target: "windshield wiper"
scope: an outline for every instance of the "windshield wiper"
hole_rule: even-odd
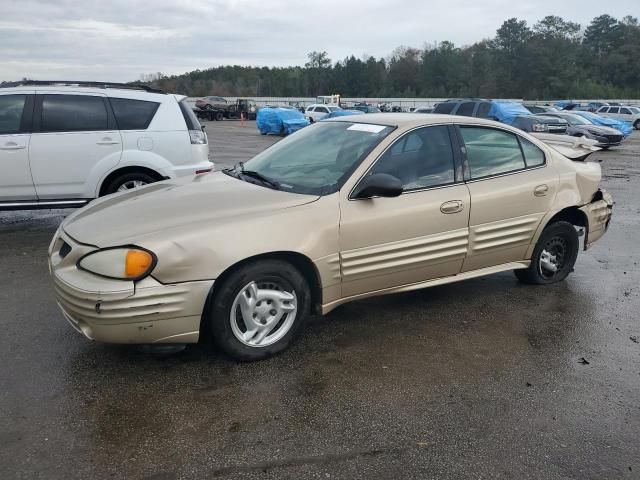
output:
[[[280,186],[278,182],[269,179],[264,176],[258,172],[250,170],[244,170],[244,167],[240,173],[245,176],[253,178],[269,186],[274,189],[279,190]]]

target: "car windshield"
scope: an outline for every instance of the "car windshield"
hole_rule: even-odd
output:
[[[318,122],[291,135],[244,163],[245,170],[259,173],[263,177],[276,184],[280,190],[303,194],[324,195],[332,193],[338,190],[364,158],[392,131],[394,127],[350,122]]]
[[[587,125],[591,124],[591,122],[584,118],[578,115],[567,114],[560,117],[566,120],[570,125]]]

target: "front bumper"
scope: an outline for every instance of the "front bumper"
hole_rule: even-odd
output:
[[[65,317],[74,329],[90,339],[107,343],[134,344],[161,343],[197,343],[199,336],[201,317],[213,281],[200,281],[175,284],[162,284],[151,277],[136,282],[106,279],[78,269],[75,264],[80,257],[97,248],[77,242],[61,231],[52,242],[49,255],[49,265],[57,302]]]
[[[588,227],[585,235],[584,246],[585,250],[589,248],[592,244],[602,237],[608,229],[610,222],[614,203],[612,197],[607,191],[601,189],[593,196],[595,200],[579,209],[586,215],[588,222]]]

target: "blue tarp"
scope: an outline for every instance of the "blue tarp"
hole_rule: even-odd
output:
[[[325,120],[331,118],[346,116],[353,115],[359,115],[364,114],[364,112],[357,110],[346,110],[340,109],[329,113],[323,120]]]
[[[618,130],[622,133],[625,138],[631,135],[633,127],[627,123],[610,118],[601,116],[587,111],[572,110],[571,113],[579,115],[596,125],[604,126],[613,128]]]
[[[531,112],[525,108],[522,104],[513,102],[499,102],[493,101],[491,104],[491,108],[489,112],[489,118],[494,118],[501,122],[512,125],[516,118],[520,116],[530,116]]]
[[[265,107],[259,110],[257,114],[257,126],[261,134],[288,135],[304,127],[309,125],[309,121],[305,119],[302,113],[294,109]]]

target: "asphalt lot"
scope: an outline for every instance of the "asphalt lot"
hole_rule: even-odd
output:
[[[313,319],[300,342],[276,358],[254,364],[239,364],[197,345],[171,357],[157,357],[130,347],[93,344],[67,326],[55,304],[46,264],[47,245],[66,211],[0,213],[0,326],[3,338],[0,359],[0,479],[65,479],[72,478],[169,480],[187,478],[290,478],[587,479],[640,478],[640,246],[640,132],[636,132],[624,146],[591,156],[602,163],[605,186],[617,200],[610,232],[591,249],[579,256],[575,272],[565,282],[549,287],[523,286],[507,273],[405,294],[375,298],[344,305],[326,317]],[[259,136],[253,122],[211,122],[207,124],[214,162],[220,167],[244,160],[278,138]]]

